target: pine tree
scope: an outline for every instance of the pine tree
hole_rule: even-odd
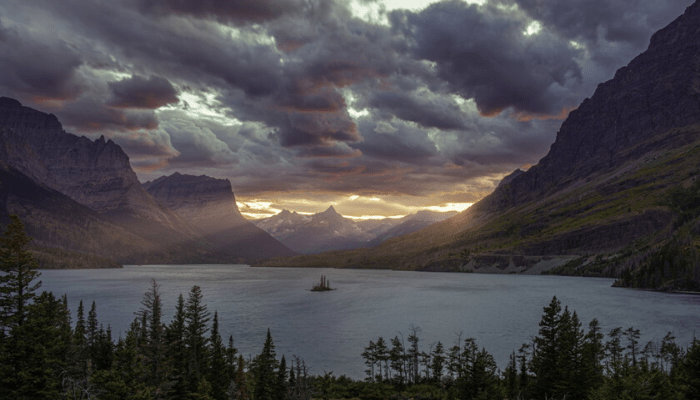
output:
[[[442,379],[445,361],[444,347],[442,343],[438,341],[432,353],[432,358],[431,369],[432,377],[438,384]]]
[[[238,358],[238,365],[236,371],[234,394],[233,398],[237,400],[249,400],[250,398],[247,378],[245,368],[245,363],[244,359],[241,354]]]
[[[685,357],[682,362],[682,371],[680,379],[685,389],[685,395],[687,399],[700,399],[700,339],[695,338],[688,350]]]
[[[33,283],[41,274],[36,270],[37,264],[30,251],[25,248],[33,240],[25,234],[24,226],[17,215],[10,215],[11,221],[0,240],[0,291],[0,330],[8,329],[16,324],[21,325],[24,321],[27,312],[26,308],[35,296],[35,292],[41,285],[41,281]]]
[[[394,380],[397,385],[401,387],[405,383],[404,352],[404,347],[402,342],[397,335],[391,341],[392,347],[389,351],[390,366],[394,372]]]
[[[235,381],[236,370],[237,366],[237,353],[238,351],[234,345],[234,340],[232,335],[230,335],[229,340],[228,346],[226,349],[226,371],[229,385]]]
[[[135,314],[141,319],[142,329],[140,341],[140,352],[144,358],[144,362],[147,367],[147,373],[146,382],[155,389],[154,395],[156,399],[164,398],[168,391],[168,383],[165,378],[167,374],[166,368],[165,345],[165,328],[162,322],[162,302],[160,292],[160,287],[153,278],[148,291],[144,293],[141,303],[141,307]]]
[[[386,342],[384,338],[380,336],[377,340],[375,347],[375,356],[377,363],[379,367],[379,378],[389,380],[390,378],[390,370],[388,366],[389,358],[389,350],[387,346]]]
[[[86,326],[86,339],[88,348],[92,349],[94,343],[98,332],[98,323],[96,309],[96,304],[94,300],[93,300],[90,311],[89,310]]]
[[[187,380],[191,392],[197,392],[198,385],[206,370],[207,360],[207,347],[208,339],[206,336],[208,329],[207,325],[210,319],[210,314],[206,306],[202,301],[203,295],[199,286],[193,286],[190,292],[185,309],[185,342],[187,347],[188,363]]]
[[[549,305],[544,308],[544,312],[541,320],[539,324],[540,327],[539,334],[534,340],[536,352],[534,353],[531,361],[532,369],[535,375],[531,395],[534,398],[552,398],[555,386],[560,379],[560,371],[558,366],[559,352],[559,336],[561,313],[561,304],[554,296]]]
[[[376,345],[371,339],[367,348],[366,346],[361,356],[365,359],[365,365],[369,366],[365,371],[367,375],[366,381],[371,382],[375,381],[375,376],[376,352]]]
[[[274,399],[285,399],[287,395],[288,388],[286,360],[283,354],[280,361],[278,369],[277,374],[274,393]]]
[[[212,390],[211,394],[213,399],[220,400],[226,399],[226,394],[230,381],[227,369],[227,352],[219,333],[219,327],[218,314],[215,310],[211,331],[210,342],[210,362],[208,368],[207,380],[211,384]]]
[[[509,361],[504,372],[505,383],[506,393],[509,399],[517,398],[520,393],[520,389],[518,379],[518,372],[517,359],[514,350],[510,356]]]
[[[172,383],[168,397],[174,399],[186,399],[189,394],[187,386],[187,367],[188,353],[185,341],[185,334],[186,314],[184,297],[180,293],[176,307],[176,312],[171,322],[166,331],[167,356],[171,363],[169,378]]]
[[[419,348],[419,339],[418,335],[420,331],[420,328],[415,326],[411,326],[411,333],[408,337],[409,347],[407,355],[408,363],[409,367],[408,369],[409,373],[408,380],[413,383],[417,383],[419,379],[419,357],[420,353]]]
[[[253,371],[254,375],[254,394],[253,398],[256,400],[274,400],[276,378],[275,371],[278,367],[276,357],[275,348],[270,331],[268,328],[266,339],[261,354],[256,357],[254,361]]]
[[[140,318],[135,318],[127,331],[124,339],[120,339],[115,347],[113,366],[110,370],[97,371],[90,380],[101,390],[100,400],[135,399],[143,400],[155,398],[155,387],[146,383],[149,368],[143,361],[143,357],[140,353],[140,339],[142,328]]]
[[[0,354],[1,375],[0,386],[0,397],[7,398],[21,399],[60,398],[62,393],[61,374],[66,368],[66,356],[70,340],[70,333],[64,330],[67,315],[62,302],[54,297],[52,293],[44,292],[31,304],[27,304],[25,318],[22,324],[14,325],[9,334],[7,341],[8,346],[3,348]]]

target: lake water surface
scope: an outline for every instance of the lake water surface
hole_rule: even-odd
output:
[[[112,327],[115,338],[127,329],[152,278],[160,285],[164,306],[164,322],[169,324],[179,294],[187,295],[193,285],[201,286],[209,311],[219,313],[220,331],[226,344],[231,334],[239,351],[247,357],[261,352],[267,329],[271,330],[278,357],[296,355],[304,359],[315,375],[326,371],[359,379],[364,377],[364,364],[360,354],[370,341],[382,336],[387,340],[396,336],[408,338],[411,326],[420,327],[421,349],[426,351],[439,340],[447,347],[452,346],[460,332],[463,338],[472,337],[495,357],[501,369],[505,368],[510,353],[537,333],[542,312],[554,296],[577,313],[586,329],[591,319],[598,318],[605,333],[616,326],[641,328],[643,344],[650,340],[661,340],[667,332],[673,331],[680,345],[687,346],[695,335],[700,333],[700,295],[670,294],[613,288],[611,279],[545,276],[433,273],[366,270],[255,268],[239,265],[153,265],[104,270],[42,270],[43,290],[53,291],[56,295],[67,294],[74,317],[80,300],[84,302],[86,315],[92,301],[96,302],[99,322]],[[308,290],[319,280],[321,274],[326,275],[335,291],[314,293]]]

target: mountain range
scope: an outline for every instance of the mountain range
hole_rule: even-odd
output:
[[[257,225],[289,248],[299,253],[306,254],[312,254],[326,251],[350,249],[373,246],[391,238],[417,231],[428,226],[457,214],[456,212],[436,212],[425,210],[400,218],[389,218],[374,220],[355,220],[343,217],[331,205],[326,211],[312,215],[303,215],[285,210],[271,217],[253,221]]]
[[[34,239],[33,250],[44,267],[101,267],[129,263],[249,263],[266,266],[378,268],[436,271],[511,273],[546,273],[617,277],[616,285],[661,289],[700,291],[700,103],[700,2],[693,3],[683,15],[652,36],[649,47],[569,113],[547,155],[526,171],[517,170],[503,179],[494,192],[460,214],[435,223],[435,215],[419,214],[400,221],[351,221],[331,209],[309,217],[286,211],[254,224],[240,215],[230,181],[176,173],[141,185],[121,147],[103,137],[93,141],[64,131],[57,117],[23,106],[16,100],[0,96],[0,224],[8,222],[9,214],[18,214]]]
[[[261,263],[268,266],[297,266],[406,269],[413,270],[516,273],[549,273],[617,277],[616,285],[681,290],[700,290],[700,99],[700,2],[694,2],[684,14],[652,36],[648,49],[618,71],[612,79],[599,85],[592,97],[584,100],[564,121],[547,155],[526,171],[516,171],[501,182],[495,191],[459,215],[410,234],[389,240],[373,248],[298,257]]]
[[[7,222],[11,213],[19,215],[30,235],[34,237],[34,251],[43,267],[99,267],[130,263],[244,263],[274,257],[368,246],[397,235],[414,231],[452,215],[426,212],[401,219],[356,222],[340,215],[331,207],[325,212],[308,217],[286,211],[275,217],[254,223],[244,218],[239,212],[230,180],[176,173],[141,184],[121,147],[103,137],[94,141],[65,132],[57,117],[24,106],[16,100],[0,96],[0,223]]]
[[[29,234],[34,237],[34,247],[42,266],[100,267],[128,263],[164,263],[243,262],[294,253],[241,216],[237,208],[230,182],[202,176],[196,177],[176,174],[142,185],[130,165],[128,157],[117,144],[102,137],[94,141],[65,132],[57,117],[21,105],[17,100],[0,96],[0,223],[7,223],[9,214],[17,214],[22,219]]]

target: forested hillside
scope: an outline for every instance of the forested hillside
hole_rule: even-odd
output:
[[[513,352],[509,363],[501,371],[488,351],[479,348],[475,339],[459,337],[449,349],[440,342],[428,349],[422,348],[419,328],[412,328],[407,345],[397,337],[387,340],[380,336],[363,349],[357,349],[365,360],[367,377],[361,381],[327,371],[317,373],[299,357],[277,357],[271,331],[260,337],[261,353],[247,358],[237,352],[233,337],[220,333],[218,313],[208,310],[200,288],[194,285],[186,298],[180,294],[172,321],[163,321],[163,303],[157,282],[153,281],[146,290],[130,328],[116,340],[98,316],[98,305],[93,302],[88,309],[80,302],[73,324],[66,297],[40,291],[40,283],[35,261],[26,248],[30,241],[19,219],[15,215],[0,240],[0,307],[0,397],[10,399],[239,399],[262,400],[304,399],[565,399],[697,399],[700,394],[700,341],[696,339],[691,344],[676,344],[672,332],[657,341],[641,344],[639,329],[618,327],[605,334],[594,319],[584,328],[575,311],[570,311],[555,298],[544,308],[538,331],[532,339]]]

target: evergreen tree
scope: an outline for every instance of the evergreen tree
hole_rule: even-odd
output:
[[[274,399],[284,399],[287,397],[288,387],[288,381],[286,361],[284,354],[280,361],[278,369],[277,374],[274,393]]]
[[[405,364],[404,349],[403,342],[396,335],[391,341],[392,347],[389,351],[389,357],[391,369],[394,371],[394,380],[397,385],[401,388],[405,383]]]
[[[375,370],[375,366],[377,362],[377,348],[375,343],[371,339],[367,348],[366,346],[361,356],[363,357],[368,368],[365,371],[367,376],[366,380],[369,382],[374,382],[376,378]]]
[[[520,389],[518,379],[518,371],[517,358],[514,350],[510,356],[509,361],[504,372],[505,384],[506,390],[506,394],[509,399],[517,398],[520,393]]]
[[[229,340],[228,346],[226,349],[226,370],[228,381],[229,386],[235,382],[236,370],[238,361],[237,354],[238,350],[234,347],[234,340],[232,335],[230,335]]]
[[[226,392],[230,383],[229,375],[227,369],[227,352],[219,333],[219,327],[218,314],[215,310],[211,331],[210,342],[210,362],[208,368],[207,380],[211,384],[212,390],[211,394],[213,399],[220,400],[226,399]]]
[[[206,305],[202,302],[203,296],[200,286],[193,286],[190,292],[185,309],[185,341],[187,348],[187,380],[191,392],[196,392],[198,389],[198,385],[207,368],[207,345],[208,339],[206,336],[208,329],[207,325],[210,319],[210,314],[207,310]]]
[[[559,333],[561,314],[561,305],[555,296],[548,306],[544,308],[544,312],[541,320],[539,324],[540,328],[538,336],[534,338],[534,343],[536,351],[533,355],[531,362],[532,370],[536,376],[532,386],[531,396],[535,398],[552,398],[555,386],[560,380],[560,372],[558,363],[559,357]]]
[[[172,385],[169,392],[169,398],[180,400],[188,398],[189,392],[187,385],[187,370],[188,352],[185,340],[185,334],[186,314],[184,296],[180,294],[177,302],[175,316],[166,330],[167,356],[171,364],[169,378]]]
[[[638,329],[635,330],[632,326],[623,332],[623,335],[627,338],[628,344],[626,347],[629,351],[631,358],[633,367],[636,367],[637,363],[637,357],[639,353],[639,348],[638,343],[639,345],[640,330]]]
[[[100,400],[114,400],[123,399],[146,400],[155,398],[155,388],[146,382],[148,375],[149,367],[145,364],[144,359],[140,352],[139,338],[141,334],[142,327],[139,319],[135,318],[127,331],[124,339],[120,339],[115,346],[113,366],[110,370],[98,371],[91,377],[91,381],[100,389]]]
[[[94,345],[95,349],[93,357],[93,366],[95,370],[108,370],[112,367],[114,348],[114,343],[112,337],[111,327],[108,325],[106,331],[101,325]]]
[[[685,394],[686,398],[695,400],[700,399],[700,339],[694,338],[694,339],[685,356],[682,362],[682,371],[680,380],[685,388]]]
[[[236,370],[235,382],[232,399],[237,400],[249,400],[250,398],[249,390],[248,385],[248,380],[246,375],[244,358],[241,354],[238,358],[238,364]]]
[[[530,391],[531,377],[529,373],[530,358],[531,354],[531,350],[534,345],[527,344],[523,344],[519,349],[517,359],[518,357],[519,370],[518,379],[519,389],[519,393],[527,394]]]
[[[98,332],[98,323],[96,309],[96,304],[93,300],[88,316],[86,326],[86,340],[88,348],[92,349],[94,343]]]
[[[602,380],[603,375],[602,364],[605,354],[603,341],[604,335],[602,334],[598,319],[593,319],[589,324],[589,328],[585,338],[583,353],[583,365],[584,375],[589,387],[594,388],[598,386]]]
[[[253,398],[256,400],[275,400],[275,390],[276,376],[275,371],[278,367],[276,357],[275,348],[270,331],[268,328],[266,339],[261,354],[254,359],[253,371],[254,377],[254,394]]]
[[[60,398],[62,394],[61,374],[66,368],[65,360],[70,340],[70,333],[65,331],[64,327],[68,316],[62,302],[54,297],[51,293],[43,292],[33,303],[26,305],[23,323],[14,325],[10,331],[5,343],[0,352],[0,378],[0,398],[26,399]]]
[[[420,353],[419,348],[419,339],[418,335],[420,331],[420,328],[415,326],[410,326],[411,333],[408,337],[409,347],[407,354],[408,368],[409,373],[408,377],[408,381],[413,383],[417,383],[419,379],[419,357]]]
[[[169,390],[167,381],[165,378],[167,374],[167,364],[165,352],[165,328],[162,322],[162,302],[160,292],[160,286],[153,278],[149,289],[143,296],[140,309],[135,313],[141,320],[142,327],[140,338],[140,352],[143,356],[147,371],[146,381],[150,386],[154,387],[154,398],[159,399],[165,397]]]
[[[17,215],[10,215],[11,221],[0,240],[0,290],[0,330],[8,329],[16,324],[21,325],[26,317],[26,308],[35,296],[35,292],[41,285],[41,281],[33,283],[41,274],[36,270],[37,264],[30,251],[25,248],[33,240],[25,234],[24,226]]]
[[[458,333],[455,343],[449,350],[447,358],[447,370],[451,379],[459,379],[462,375],[462,367],[461,369],[462,362],[461,358],[462,356],[461,341],[462,333]]]
[[[384,379],[389,380],[390,378],[390,370],[388,366],[389,360],[389,350],[387,346],[386,342],[384,338],[380,336],[375,344],[375,357],[377,364],[379,368],[378,375],[380,380]]]
[[[433,380],[438,383],[442,380],[443,373],[445,361],[444,347],[442,343],[438,341],[435,348],[432,352],[432,356],[431,371]]]

